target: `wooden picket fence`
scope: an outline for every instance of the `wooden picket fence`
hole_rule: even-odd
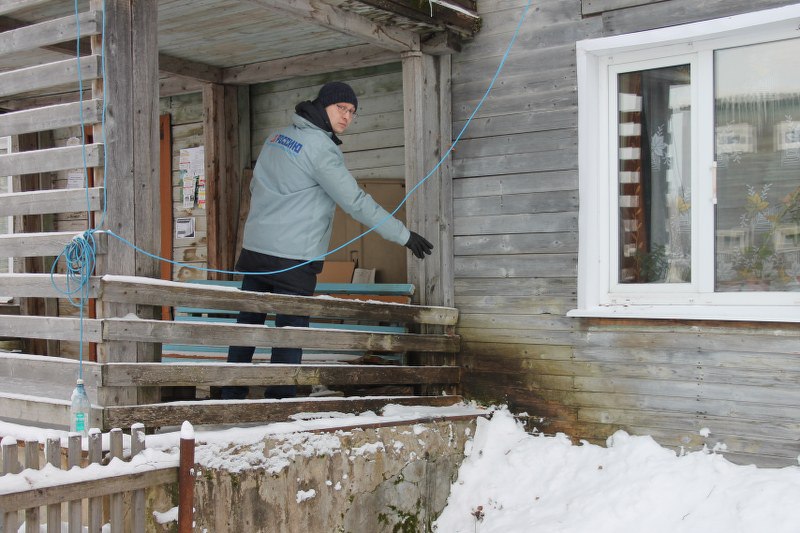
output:
[[[88,437],[88,453],[83,452],[81,435],[69,434],[66,450],[61,447],[61,438],[47,438],[43,451],[38,440],[26,440],[21,444],[9,436],[2,440],[2,475],[0,479],[0,515],[3,521],[1,531],[8,533],[17,532],[23,523],[25,532],[40,532],[44,525],[48,533],[62,533],[62,525],[66,523],[69,533],[87,532],[92,533],[101,532],[104,524],[109,524],[111,533],[122,532],[144,533],[146,524],[145,488],[179,482],[179,509],[178,532],[190,533],[192,525],[194,438],[181,438],[179,464],[175,466],[162,466],[121,474],[119,467],[107,464],[114,458],[123,459],[123,430],[116,428],[109,432],[109,453],[103,458],[102,433],[93,430]],[[73,476],[77,481],[63,480],[61,476],[51,481],[45,478],[27,488],[15,490],[27,470],[41,470],[40,455],[44,451],[45,464],[60,469],[82,468]],[[130,460],[144,450],[145,442],[143,424],[133,424],[131,428]],[[91,477],[85,475],[91,466]],[[61,515],[66,509],[66,521]]]

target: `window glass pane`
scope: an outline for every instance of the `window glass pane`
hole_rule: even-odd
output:
[[[716,291],[798,291],[800,271],[800,81],[800,38],[715,51],[714,61],[715,91],[715,157],[717,164],[717,202],[715,227]]]
[[[619,283],[685,283],[691,281],[691,222],[691,145],[690,68],[688,64],[669,67],[623,73],[618,76],[618,127],[619,155],[618,195],[619,217]]]

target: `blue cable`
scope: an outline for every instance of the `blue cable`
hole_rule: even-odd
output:
[[[286,272],[320,260],[342,249],[372,232],[389,220],[399,211],[413,193],[434,174],[450,154],[465,132],[471,122],[488,97],[504,65],[517,38],[530,7],[532,0],[528,0],[510,41],[494,74],[485,92],[456,137],[437,163],[424,178],[411,188],[393,211],[372,227],[341,245],[323,254],[308,260],[280,270],[257,272],[233,271],[200,267],[163,258],[147,251],[109,230],[105,230],[105,233],[117,239],[145,256],[174,265],[199,271],[226,274],[251,275],[272,275]],[[104,203],[104,218],[105,216],[105,201]],[[105,136],[105,127],[103,131]]]

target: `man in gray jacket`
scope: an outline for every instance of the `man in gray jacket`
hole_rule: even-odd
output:
[[[317,274],[322,270],[322,259],[329,245],[335,208],[337,204],[348,214],[366,226],[374,228],[385,239],[407,247],[421,260],[432,252],[432,244],[391,216],[360,188],[345,166],[337,135],[344,133],[356,114],[358,102],[352,87],[339,81],[324,84],[316,99],[296,105],[293,124],[270,135],[265,142],[254,169],[251,185],[251,204],[244,230],[243,247],[235,268],[242,272],[280,272],[273,274],[244,274],[242,290],[309,296],[314,294]],[[271,362],[299,364],[302,358],[302,348],[272,348]],[[251,363],[255,347],[230,346],[227,362]],[[276,314],[276,326],[309,327],[309,317]],[[266,387],[265,396],[269,398],[295,397],[297,391],[293,385]],[[241,311],[236,322],[242,324],[264,324],[266,314]],[[247,387],[222,387],[222,399],[244,399],[248,393]]]

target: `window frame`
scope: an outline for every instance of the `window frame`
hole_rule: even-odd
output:
[[[567,316],[800,322],[800,292],[766,292],[714,293],[714,99],[713,50],[800,37],[800,4],[719,19],[630,34],[580,41],[576,45],[578,76],[579,200],[578,308],[569,312]],[[618,73],[687,63],[691,64],[692,151],[692,279],[691,283],[620,284],[615,281],[618,231],[617,187],[618,143],[616,113],[617,107],[616,78]]]

